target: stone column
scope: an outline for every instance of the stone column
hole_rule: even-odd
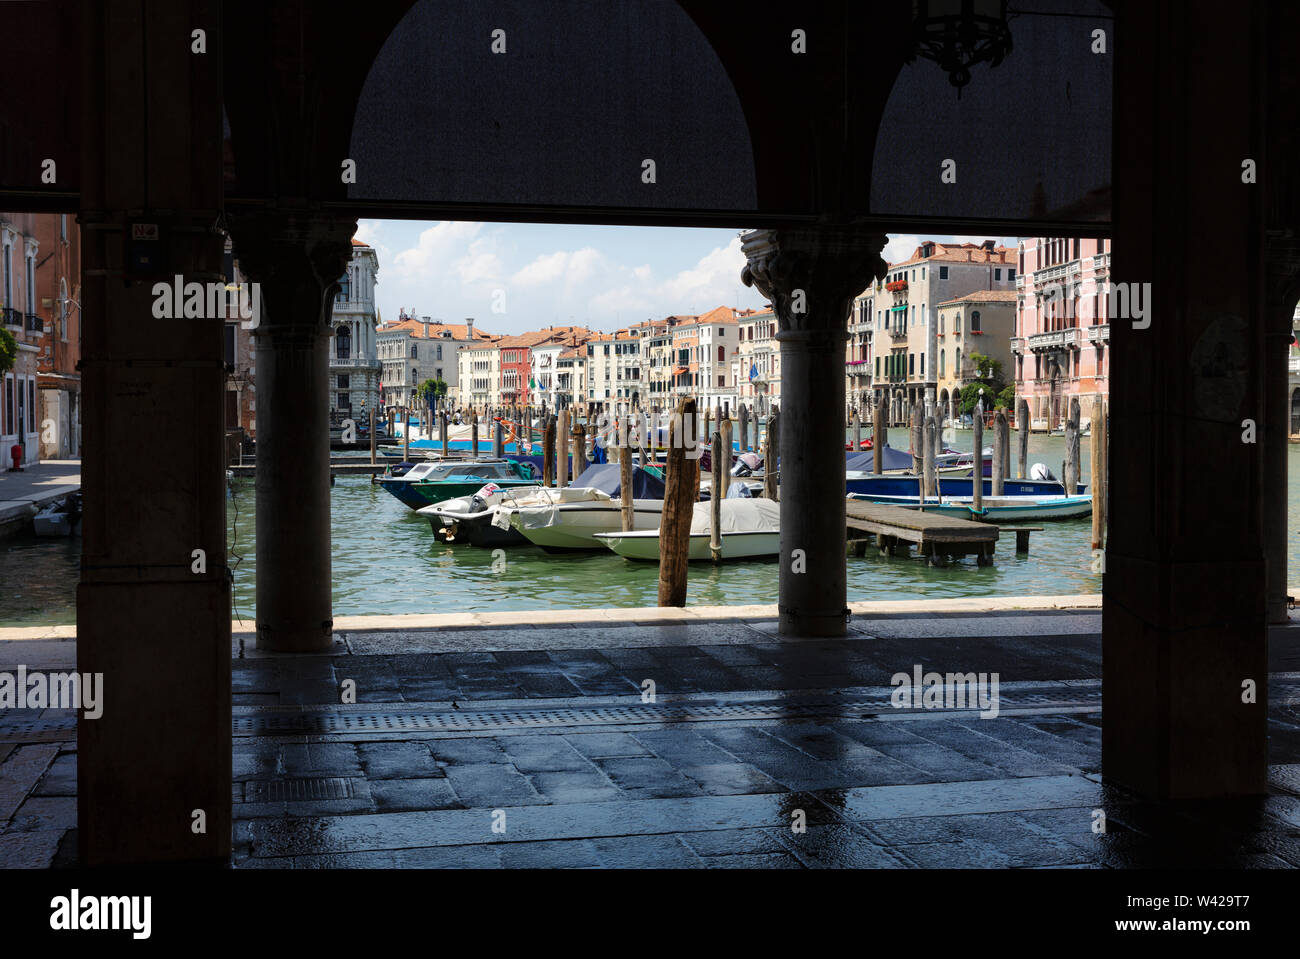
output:
[[[1115,140],[1112,284],[1148,284],[1143,316],[1111,316],[1114,365],[1111,380],[1109,523],[1104,575],[1103,772],[1107,781],[1162,800],[1217,798],[1265,792],[1268,757],[1264,443],[1246,438],[1243,420],[1265,421],[1268,330],[1264,261],[1264,190],[1241,182],[1242,156],[1258,156],[1262,129],[1255,111],[1239,107],[1265,97],[1264,71],[1242,71],[1239,64],[1260,62],[1263,8],[1243,7],[1234,31],[1207,31],[1220,9],[1208,0],[1190,0],[1175,7],[1164,3],[1125,6],[1124,43],[1115,47],[1115,129],[1127,131]],[[1216,116],[1216,136],[1203,138],[1187,130],[1178,117],[1191,110]],[[1209,236],[1232,237],[1233,256],[1225,258]],[[1170,62],[1197,63],[1196,70],[1168,70]]]
[[[189,49],[195,23],[209,28],[208,43],[219,49],[220,9],[214,2],[151,4],[109,0],[83,9],[81,210],[83,267],[84,513],[77,606],[77,672],[102,675],[98,719],[78,713],[77,808],[80,866],[226,859],[231,849],[231,604],[226,553],[223,316],[157,316],[154,282],[222,283],[222,237],[210,228],[221,205],[221,56],[209,53],[200,69]],[[150,277],[124,274],[123,252],[134,222],[157,225],[159,238]]]
[[[741,239],[747,263],[741,274],[746,285],[756,287],[771,301],[778,320],[777,338],[781,347],[782,394],[780,444],[781,563],[779,589],[779,631],[785,636],[837,636],[846,631],[846,530],[843,451],[845,378],[842,373],[847,321],[853,299],[871,280],[884,275],[886,266],[878,254],[888,240],[884,235],[850,228],[824,227],[817,228],[748,232]]]
[[[1290,397],[1287,366],[1294,311],[1300,292],[1300,240],[1270,235],[1266,255],[1267,324],[1264,378],[1265,413],[1258,440],[1264,447],[1265,550],[1267,573],[1267,613],[1270,624],[1283,624],[1288,621],[1287,600],[1289,581],[1287,536]]]
[[[257,645],[262,649],[291,652],[320,652],[332,646],[331,522],[329,463],[328,344],[334,294],[351,254],[350,240],[357,221],[300,212],[279,210],[231,218],[234,252],[245,274],[261,286],[261,315],[256,331],[258,457],[256,480],[256,595]]]

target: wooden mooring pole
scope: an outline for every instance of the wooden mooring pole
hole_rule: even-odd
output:
[[[981,398],[976,405],[973,418],[973,446],[974,452],[972,482],[972,508],[977,512],[983,509],[983,465],[984,461],[982,449],[983,443],[983,404]]]
[[[930,497],[937,497],[939,490],[937,478],[935,459],[935,442],[936,426],[935,419],[932,415],[925,418],[923,429],[923,505]]]
[[[991,492],[994,497],[999,497],[1003,495],[1006,460],[1009,449],[1009,426],[1005,413],[999,409],[995,415]]]
[[[556,470],[556,429],[553,417],[549,417],[543,420],[543,433],[542,437],[543,451],[543,486],[548,487],[556,485],[554,481]]]
[[[619,435],[620,488],[622,513],[622,528],[624,532],[634,530],[633,475],[633,467],[629,435],[628,430],[622,429]]]
[[[779,449],[779,413],[775,405],[768,417],[764,447],[764,468],[763,497],[778,502],[779,492],[779,469],[778,465]]]
[[[697,429],[695,417],[696,404],[693,398],[684,398],[678,408],[673,428],[682,430],[671,442],[667,451],[666,486],[660,526],[660,560],[658,605],[662,607],[685,607],[687,592],[690,530],[698,480],[698,459],[688,459],[686,455],[687,430]]]
[[[1073,496],[1077,491],[1080,469],[1079,457],[1080,447],[1079,427],[1080,421],[1080,407],[1077,397],[1071,397],[1067,420],[1065,426],[1066,449],[1065,472],[1064,482],[1066,495]]]
[[[564,488],[569,485],[569,442],[570,438],[569,419],[569,413],[567,409],[561,409],[558,415],[556,434],[557,450],[557,487]]]
[[[722,559],[721,543],[721,505],[725,496],[723,462],[723,439],[720,431],[714,431],[711,444],[711,469],[712,467],[710,506],[710,549],[713,562],[718,564]]]
[[[376,424],[376,411],[373,405],[370,409],[370,421],[369,425],[370,443],[370,461],[371,465],[377,465],[377,447]],[[242,456],[242,437],[240,447]]]
[[[1107,483],[1106,458],[1107,422],[1102,398],[1098,395],[1093,398],[1091,415],[1090,436],[1090,490],[1092,498],[1092,549],[1103,549],[1105,544],[1106,516],[1106,487]]]
[[[1030,430],[1030,420],[1028,402],[1023,398],[1018,401],[1016,418],[1017,422],[1019,447],[1018,454],[1018,470],[1017,477],[1022,480],[1028,477],[1028,449]]]
[[[883,391],[877,404],[873,427],[873,474],[878,475],[883,474],[883,467],[882,450],[886,444],[887,428],[887,401]]]
[[[572,470],[573,474],[573,484],[578,486],[580,478],[586,467],[586,443],[585,428],[582,422],[575,422],[572,428],[573,462]]]

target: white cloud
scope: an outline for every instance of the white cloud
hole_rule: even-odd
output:
[[[421,277],[445,268],[446,261],[456,252],[462,249],[468,250],[471,242],[483,227],[482,223],[458,221],[441,221],[420,233],[417,245],[399,252],[392,258],[393,272],[399,277]]]

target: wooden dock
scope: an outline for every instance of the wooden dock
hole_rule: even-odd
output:
[[[897,506],[846,500],[846,515],[849,539],[854,547],[855,555],[864,555],[868,540],[862,534],[874,534],[882,555],[906,555],[913,545],[931,566],[942,566],[952,559],[975,555],[979,565],[991,565],[999,534],[998,526]]]

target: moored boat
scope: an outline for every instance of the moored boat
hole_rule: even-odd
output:
[[[925,511],[982,521],[1018,521],[1072,519],[1091,515],[1092,501],[1091,494],[1068,496],[1005,495],[998,497],[983,497],[980,509],[976,509],[970,497],[929,498],[922,504],[918,496],[865,496],[851,493],[849,498],[887,505],[893,505],[919,509],[924,505]]]
[[[601,549],[602,544],[593,537],[597,533],[622,529],[621,481],[620,467],[614,463],[591,467],[580,476],[581,487],[570,487],[576,492],[570,502],[540,503],[523,506],[503,505],[496,507],[493,523],[512,526],[535,545],[549,551]],[[633,522],[636,529],[657,529],[662,509],[664,482],[650,471],[633,466]],[[583,498],[575,495],[578,489],[590,489],[593,495]]]
[[[761,559],[778,556],[780,547],[780,508],[778,503],[762,498],[746,499],[723,499],[720,506],[719,540],[722,560]],[[658,562],[660,554],[660,528],[650,530],[616,531],[596,534],[595,538],[616,553],[629,559]],[[688,557],[691,561],[711,560],[711,503],[699,502],[694,505],[689,538]]]

